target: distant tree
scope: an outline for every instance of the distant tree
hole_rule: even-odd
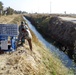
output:
[[[6,11],[7,13],[5,14],[10,15],[12,15],[14,13],[14,9],[13,9],[9,7],[8,7]]]
[[[15,10],[14,13],[17,14],[22,14],[22,11],[19,11]]]
[[[0,10],[3,10],[3,4],[0,0]]]
[[[21,13],[24,14],[28,12],[24,11]]]
[[[17,14],[24,14],[28,12],[24,11],[19,11],[15,10],[14,13]]]
[[[3,9],[3,4],[0,0],[0,15],[2,15]]]

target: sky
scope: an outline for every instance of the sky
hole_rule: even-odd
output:
[[[0,0],[4,5],[4,7],[10,7],[16,10],[27,11],[25,12],[32,13],[36,13],[34,12],[41,13],[60,13],[64,14],[65,10],[67,14],[71,14],[69,13],[73,14],[76,14],[76,0]]]

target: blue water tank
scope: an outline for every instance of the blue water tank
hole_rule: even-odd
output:
[[[12,37],[11,40],[11,45],[12,49],[14,49],[15,51],[16,47],[16,37]]]

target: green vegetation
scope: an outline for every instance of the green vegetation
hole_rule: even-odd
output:
[[[0,10],[3,10],[3,4],[4,3],[0,2]]]
[[[24,11],[22,11],[14,10],[13,8],[9,7],[8,6],[5,10],[4,8],[5,8],[3,3],[2,2],[1,0],[0,3],[0,16],[5,15],[10,15],[15,14],[19,14],[28,13]]]

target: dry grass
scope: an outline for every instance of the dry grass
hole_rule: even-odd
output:
[[[1,16],[0,19],[0,23],[4,23],[5,24],[9,23],[16,17],[18,17],[18,15],[10,15],[6,16]]]

